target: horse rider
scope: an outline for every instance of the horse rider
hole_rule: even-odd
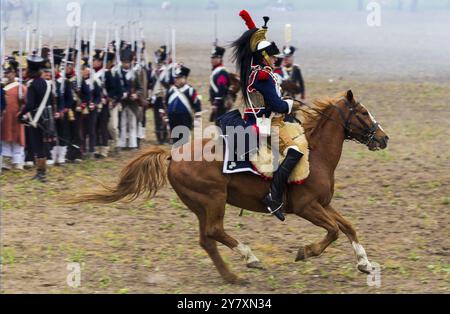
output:
[[[279,144],[279,151],[286,157],[274,174],[269,193],[262,200],[268,211],[282,221],[286,220],[282,211],[284,194],[290,174],[303,156],[303,154],[295,144],[285,128],[284,116],[299,109],[300,103],[289,99],[282,98],[279,84],[273,71],[275,62],[280,52],[276,44],[266,39],[268,17],[264,17],[265,25],[261,28],[257,28],[248,12],[243,10],[240,14],[249,29],[238,39],[233,43],[234,55],[241,78],[242,84],[241,89],[245,103],[245,107],[254,112],[263,107],[271,123],[271,129],[278,128]],[[262,126],[257,123],[260,119],[253,119],[244,121],[238,109],[224,115],[221,119],[221,128],[226,130],[226,126],[250,126],[254,128],[256,124],[256,130],[261,130]]]

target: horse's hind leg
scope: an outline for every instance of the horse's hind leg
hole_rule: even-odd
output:
[[[262,265],[258,258],[253,254],[251,248],[235,239],[225,232],[224,225],[225,203],[222,207],[222,204],[217,206],[215,210],[209,210],[207,213],[206,234],[211,238],[212,238],[228,247],[242,256],[245,260],[247,267],[252,268],[263,269]]]
[[[356,232],[350,222],[349,222],[335,209],[330,205],[324,208],[334,217],[338,224],[340,230],[347,236],[351,243],[357,259],[357,266],[358,270],[362,272],[367,274],[371,272],[372,266],[368,259],[366,252],[363,246],[359,243]]]
[[[297,214],[303,218],[318,226],[322,227],[328,231],[325,237],[322,241],[305,246],[300,248],[297,255],[296,261],[304,260],[310,257],[318,256],[333,242],[338,238],[339,228],[336,222],[333,217],[326,212],[326,211],[319,203],[315,202],[309,207]]]
[[[221,256],[219,251],[217,247],[217,243],[216,240],[208,236],[206,230],[206,221],[205,217],[201,215],[197,215],[199,219],[200,225],[200,244],[203,249],[208,253],[218,271],[224,280],[230,283],[238,283],[242,281],[238,276],[232,273],[229,269],[227,265]]]

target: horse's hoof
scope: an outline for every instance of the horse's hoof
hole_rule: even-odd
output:
[[[296,262],[305,260],[306,258],[305,252],[305,248],[304,247],[300,247],[300,248],[297,255],[295,262],[296,260]]]
[[[249,268],[256,269],[265,270],[265,268],[260,261],[254,261],[252,262],[247,264],[248,269]]]
[[[361,272],[365,274],[370,274],[372,270],[372,267],[370,263],[369,264],[365,263],[361,264],[359,264],[357,265],[357,269]]]

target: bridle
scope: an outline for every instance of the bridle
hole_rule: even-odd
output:
[[[317,109],[310,106],[305,103],[301,103],[311,109],[324,116],[333,122],[340,126],[344,127],[345,140],[349,141],[351,140],[368,146],[368,145],[372,144],[375,140],[376,133],[379,129],[379,122],[374,121],[370,127],[359,115],[356,114],[356,106],[361,105],[359,101],[353,105],[344,97],[332,105],[338,112],[340,116],[342,121],[337,121],[332,117]],[[345,104],[349,111],[348,115],[346,117],[344,110],[337,105],[343,100]],[[352,123],[353,116],[355,116],[359,122],[361,126]],[[353,136],[355,128],[361,131],[359,136]]]
[[[345,106],[349,109],[349,113],[347,117],[345,117],[344,111],[337,105],[339,102],[332,106],[337,109],[344,124],[343,123],[345,138],[345,140],[352,140],[360,143],[365,145],[369,145],[375,141],[376,132],[379,128],[379,122],[374,121],[370,127],[357,113],[355,109],[361,104],[358,102],[353,105],[345,98],[344,98],[339,101],[344,100]],[[354,115],[359,122],[361,126],[353,124],[351,121]],[[354,133],[354,129],[358,129],[361,131],[359,136],[352,136]]]

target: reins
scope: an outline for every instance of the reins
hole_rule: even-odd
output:
[[[370,128],[367,124],[360,116],[356,115],[354,110],[356,106],[352,106],[346,98],[342,98],[332,105],[336,109],[337,109],[342,120],[342,122],[335,119],[331,116],[325,113],[321,110],[315,108],[311,106],[306,103],[302,102],[302,106],[303,105],[323,116],[337,125],[343,127],[345,135],[345,140],[352,140],[368,145],[374,140],[375,134],[379,127],[379,125],[376,121]],[[362,139],[352,138],[350,134],[353,130],[354,127],[364,132],[365,134],[361,136],[367,137],[367,139]],[[346,106],[350,110],[348,117],[345,117],[345,114],[341,108],[336,105],[341,101],[344,101]],[[363,127],[358,126],[352,123],[351,124],[351,119],[354,114]],[[299,109],[306,113],[311,114],[307,110]],[[355,104],[358,105],[359,103]]]

